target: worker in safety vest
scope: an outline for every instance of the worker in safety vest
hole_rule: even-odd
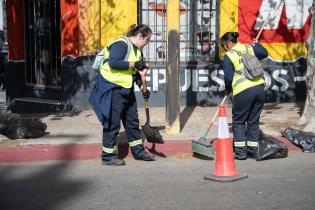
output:
[[[135,81],[141,88],[141,76],[146,77],[148,65],[142,60],[142,48],[149,43],[152,32],[148,26],[144,25],[132,25],[128,31],[126,36],[117,39],[107,45],[104,57],[104,63],[95,78],[96,84],[89,98],[89,100],[98,118],[101,122],[103,126],[103,137],[102,160],[102,165],[107,165],[118,166],[125,165],[125,161],[118,158],[118,150],[116,141],[120,128],[120,120],[122,120],[127,136],[130,148],[135,159],[147,161],[151,161],[155,160],[154,155],[145,151],[139,128],[139,123],[136,98],[134,91],[134,85]],[[142,94],[144,98],[150,98],[150,92],[148,91]]]
[[[259,119],[265,100],[265,93],[264,89],[265,85],[265,81],[263,76],[252,80],[245,77],[242,73],[242,69],[244,66],[242,59],[242,53],[246,53],[246,45],[237,42],[239,35],[237,32],[227,32],[221,37],[220,42],[221,46],[226,52],[224,56],[223,63],[225,85],[227,94],[228,94],[232,91],[233,96],[232,119],[232,124],[235,158],[241,160],[245,160],[248,156],[255,158],[257,150],[259,135]],[[253,45],[247,45],[247,49],[249,53],[256,56],[260,60],[269,56],[267,50],[254,39]]]

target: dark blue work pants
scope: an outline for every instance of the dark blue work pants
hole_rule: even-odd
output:
[[[239,154],[246,153],[254,156],[257,150],[259,135],[259,121],[262,110],[265,100],[265,93],[263,85],[259,85],[247,89],[234,96],[233,101],[232,117],[233,121],[232,124],[234,143],[235,152]]]
[[[109,125],[107,129],[103,128],[103,143],[102,160],[108,160],[112,158],[117,158],[118,154],[116,147],[116,141],[120,128],[120,120],[122,120],[127,136],[131,149],[133,156],[136,157],[140,155],[144,151],[144,147],[142,141],[141,134],[139,128],[139,123],[136,98],[133,89],[119,88],[113,88],[112,93],[111,114],[109,120]],[[109,151],[103,148],[109,148],[114,150],[109,152]],[[134,146],[133,142],[138,142]]]

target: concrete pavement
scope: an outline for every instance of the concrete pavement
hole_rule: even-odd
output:
[[[29,210],[40,209],[51,210],[56,209],[60,210],[97,209],[124,210],[128,209],[133,210],[212,210],[269,210],[273,209],[284,210],[309,210],[314,209],[315,202],[314,197],[315,190],[314,179],[315,168],[314,159],[315,153],[291,152],[288,158],[257,162],[250,159],[243,161],[236,161],[238,171],[242,174],[247,174],[248,178],[236,182],[222,183],[204,180],[204,176],[212,173],[215,161],[197,160],[189,158],[181,159],[175,156],[168,158],[159,158],[154,162],[144,162],[126,158],[127,165],[120,167],[107,167],[100,164],[100,160],[68,161],[49,161],[41,162],[0,164],[0,209],[9,210],[18,209]]]
[[[47,115],[45,114],[24,114],[28,117],[33,116],[40,117],[47,125],[47,134],[41,138],[35,139],[28,139],[10,140],[3,136],[0,139],[0,162],[21,162],[39,160],[58,160],[81,159],[95,159],[100,157],[102,133],[102,128],[92,109],[79,112],[67,112]],[[199,138],[203,133],[215,112],[218,107],[204,107],[198,106],[194,107],[181,107],[180,119],[182,128],[179,134],[170,135],[165,132],[165,107],[150,107],[151,126],[155,126],[159,128],[162,136],[166,143],[162,145],[156,145],[152,148],[152,144],[146,142],[146,146],[151,152],[164,157],[184,153],[191,154],[191,140]],[[274,103],[272,104],[266,104],[262,114],[260,126],[264,133],[274,136],[285,142],[289,147],[289,151],[301,151],[281,136],[281,131],[290,126],[300,128],[295,124],[299,117],[300,105],[293,103]],[[122,127],[118,137],[120,156],[123,158],[130,155],[123,126]],[[209,133],[208,138],[212,139],[216,138],[217,132],[217,122],[216,120]],[[138,108],[139,118],[142,125],[146,122],[144,108]],[[226,101],[226,106],[228,122],[231,123],[231,108],[230,101]]]

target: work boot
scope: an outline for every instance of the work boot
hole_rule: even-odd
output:
[[[247,156],[250,158],[257,159],[257,147],[249,147],[247,150]]]
[[[142,152],[140,155],[136,156],[135,157],[136,160],[153,161],[155,160],[155,155],[147,152]]]
[[[246,153],[239,153],[241,154],[236,154],[234,155],[234,159],[241,160],[246,160],[247,158],[247,157]]]
[[[246,160],[247,158],[247,151],[246,147],[240,147],[242,148],[236,147],[234,149],[235,156],[234,154],[234,159],[241,160]]]
[[[126,164],[125,161],[117,158],[113,158],[109,160],[102,160],[102,165],[118,166],[121,166]]]

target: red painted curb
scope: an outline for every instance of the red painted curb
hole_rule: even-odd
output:
[[[16,148],[0,148],[0,162],[25,162],[43,160],[61,160],[84,159],[91,159],[96,157],[96,156],[100,157],[100,148],[101,148],[100,144],[79,144],[57,145],[53,145],[35,144],[33,145],[27,145]]]
[[[302,151],[302,149],[301,149],[294,144],[292,143],[286,138],[282,136],[276,138],[282,142],[287,145],[289,151]]]
[[[74,144],[52,145],[43,144],[25,145],[21,145],[14,147],[0,147],[0,162],[4,163],[11,162],[25,162],[45,160],[73,160],[96,159],[100,159],[102,146],[99,142],[99,144],[93,143],[95,144]],[[191,140],[168,140],[163,144],[158,144],[154,145],[146,142],[145,146],[147,150],[161,157],[165,157],[177,154],[178,153],[191,153]],[[119,145],[119,154],[120,158],[132,157],[130,150],[128,145]],[[278,139],[284,143],[288,146],[289,151],[301,151],[301,149],[297,147],[290,142],[284,137],[278,137]]]
[[[44,160],[74,160],[78,159],[82,160],[87,159],[97,159],[101,157],[101,144],[74,144],[52,145],[42,144],[24,145],[16,147],[10,148],[11,147],[1,148],[0,146],[0,162],[4,163],[7,162],[26,162]],[[166,157],[180,152],[191,153],[191,141],[166,141],[166,143],[162,145],[156,145],[154,149],[151,143],[145,143],[145,147],[151,152],[159,156]],[[124,159],[127,156],[132,156],[128,145],[119,145],[119,156]]]

